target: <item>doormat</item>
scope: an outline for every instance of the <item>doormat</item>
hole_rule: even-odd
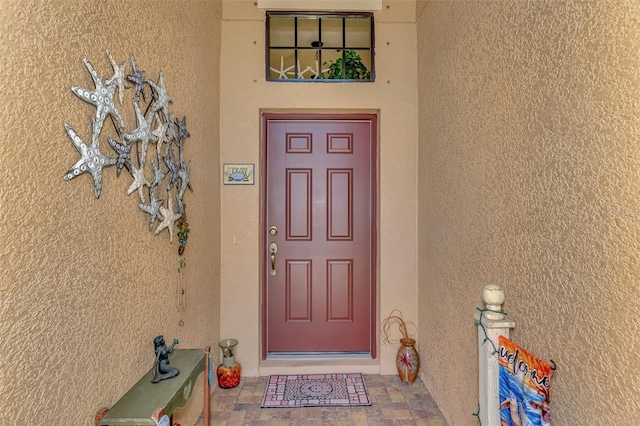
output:
[[[350,374],[325,374],[303,375],[275,375],[269,376],[261,407],[266,408],[289,407],[342,406],[369,406],[371,403],[362,374],[358,373]]]

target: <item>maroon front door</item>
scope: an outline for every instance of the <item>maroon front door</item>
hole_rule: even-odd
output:
[[[263,358],[274,353],[335,352],[363,352],[375,355],[375,188],[376,116],[367,114],[338,116],[265,114],[263,118],[264,168],[263,178],[264,218],[263,251],[264,255],[263,304]]]

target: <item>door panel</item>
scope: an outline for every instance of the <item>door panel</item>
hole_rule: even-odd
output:
[[[286,169],[285,171],[287,178],[285,191],[289,196],[285,198],[286,208],[287,240],[291,241],[296,240],[300,241],[305,240],[310,241],[312,238],[311,234],[312,216],[312,169]]]
[[[263,190],[265,222],[264,244],[265,268],[263,287],[263,354],[285,352],[374,352],[375,340],[375,190],[375,143],[376,121],[374,115],[324,116],[301,116],[264,114],[264,150],[265,154]],[[275,226],[279,231],[274,235],[266,231]],[[274,254],[270,249],[274,243],[279,247]]]

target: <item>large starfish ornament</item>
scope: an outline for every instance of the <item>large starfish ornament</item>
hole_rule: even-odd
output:
[[[126,79],[134,83],[136,92],[135,95],[135,100],[138,101],[141,94],[144,101],[146,102],[146,99],[144,90],[145,76],[145,72],[139,70],[133,54],[131,54],[130,57],[132,65],[133,74],[127,75]]]
[[[140,201],[144,201],[143,189],[145,185],[150,186],[149,182],[145,179],[143,168],[137,169],[133,165],[133,169],[132,176],[134,177],[134,181],[130,186],[127,191],[127,195],[129,195],[137,189],[139,195]]]
[[[168,167],[170,175],[169,180],[167,187],[167,192],[171,189],[174,183],[178,184],[177,183],[178,177],[179,165],[176,161],[174,152],[172,146],[170,146],[170,158],[164,157],[165,165]]]
[[[159,209],[163,202],[163,200],[156,200],[152,190],[150,188],[149,192],[150,200],[149,204],[139,203],[139,208],[150,215],[150,219],[149,230],[152,230],[157,217],[158,217]]]
[[[81,155],[81,159],[63,176],[63,180],[68,181],[84,173],[89,172],[93,176],[94,182],[94,192],[96,199],[100,196],[102,184],[102,168],[116,164],[117,159],[106,156],[100,152],[99,143],[99,136],[101,128],[98,124],[95,119],[92,119],[92,125],[93,129],[91,146],[86,144],[69,124],[64,124],[65,129],[74,146]]]
[[[157,127],[151,132],[157,139],[157,146],[156,144],[157,152],[157,158],[159,162],[161,156],[161,152],[162,146],[164,142],[169,142],[167,138],[167,130],[169,126],[168,123],[162,123],[160,119],[156,115]]]
[[[145,163],[148,146],[149,141],[155,142],[157,139],[150,129],[150,120],[146,119],[142,113],[138,104],[134,99],[133,104],[136,114],[138,123],[138,127],[133,131],[123,134],[124,138],[130,141],[142,141],[142,154],[140,167],[143,167]]]
[[[131,157],[130,153],[132,145],[121,139],[120,143],[110,137],[108,139],[109,143],[112,147],[118,154],[116,176],[120,176],[119,175],[123,166],[128,170],[131,175],[133,165],[132,167]]]
[[[169,228],[168,229],[170,236],[170,243],[174,242],[173,241],[174,235],[174,223],[183,216],[179,213],[174,213],[173,208],[172,198],[169,193],[168,208],[160,206],[159,208],[160,214],[162,220],[154,232],[155,236],[165,228]]]
[[[83,58],[83,63],[90,74],[95,87],[91,89],[72,86],[71,91],[82,100],[96,107],[95,117],[91,118],[92,124],[91,144],[85,142],[68,123],[64,123],[66,132],[81,157],[62,178],[66,181],[85,173],[91,173],[94,183],[94,194],[97,199],[101,193],[104,167],[116,165],[116,175],[119,176],[124,166],[132,177],[132,181],[126,192],[130,195],[137,190],[139,198],[139,208],[150,215],[149,228],[151,232],[159,221],[155,235],[168,228],[171,243],[175,232],[182,245],[179,254],[183,253],[186,236],[182,237],[180,225],[183,218],[186,224],[184,196],[187,188],[192,191],[190,179],[191,162],[185,163],[183,156],[186,138],[190,137],[186,122],[186,116],[180,121],[168,110],[172,99],[167,92],[162,71],[156,80],[146,79],[145,72],[138,68],[134,55],[130,55],[132,74],[127,74],[127,61],[118,64],[108,49],[106,54],[113,71],[110,78],[102,78],[87,58]],[[137,121],[137,128],[127,132],[133,126],[124,124],[123,112],[117,107],[116,92],[122,109],[125,93],[129,88],[135,88],[135,94],[132,99]],[[108,142],[117,154],[117,158],[110,157],[100,152],[100,137],[102,129],[109,118],[113,124],[117,134],[107,138]],[[151,166],[145,166],[149,142],[156,143],[156,159],[151,154]],[[142,155],[132,160],[132,149],[139,152],[138,141],[142,146]],[[294,73],[288,68],[282,70],[285,78],[291,78]],[[167,209],[163,205],[164,201],[160,198],[166,190]],[[151,183],[145,174],[149,172],[152,167],[153,177]],[[303,78],[308,70],[301,72]],[[145,91],[150,94],[148,102]],[[174,150],[173,141],[178,146]]]
[[[109,85],[114,82],[118,90],[120,104],[123,105],[124,95],[124,90],[126,86],[125,75],[125,71],[126,61],[119,65],[116,62],[108,50],[106,52],[113,68],[114,74],[110,79],[105,80],[105,84]]]
[[[91,91],[75,86],[70,89],[81,99],[96,106],[97,108],[96,117],[101,126],[107,115],[111,115],[117,119],[120,128],[124,128],[124,122],[114,102],[114,96],[116,85],[114,82],[105,86],[102,82],[97,73],[89,61],[85,58],[83,58],[86,67],[90,73],[95,85],[95,90]]]
[[[164,111],[165,117],[169,117],[168,112],[168,103],[172,101],[171,97],[167,93],[163,77],[162,71],[160,71],[159,81],[159,85],[151,80],[146,80],[151,86],[155,91],[159,98],[152,104],[151,108],[152,114],[161,109]]]
[[[286,79],[290,78],[286,75],[288,74],[291,75],[295,75],[295,72],[291,71],[295,68],[295,65],[290,66],[285,69],[284,66],[284,61],[283,56],[281,56],[280,65],[280,69],[276,69],[270,66],[270,70],[277,74],[279,79]]]

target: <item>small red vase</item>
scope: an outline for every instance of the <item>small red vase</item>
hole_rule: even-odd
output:
[[[234,361],[231,356],[230,365],[226,366],[224,362],[218,366],[217,371],[218,383],[221,388],[226,389],[233,388],[239,385],[241,377],[241,368],[240,364]]]
[[[239,385],[241,377],[241,365],[235,361],[234,350],[238,342],[236,339],[226,339],[218,343],[223,353],[223,361],[217,368],[216,372],[220,388],[226,389],[233,388]]]

